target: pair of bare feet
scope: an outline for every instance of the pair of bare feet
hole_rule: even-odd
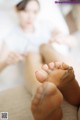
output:
[[[78,101],[79,103],[80,101],[79,97],[78,99],[77,97],[75,101],[72,101],[72,99],[74,99],[75,94],[71,92],[68,96],[67,94],[69,93],[70,89],[70,85],[73,85],[73,88],[75,88],[73,84],[75,84],[75,78],[73,69],[67,65],[63,63],[58,62],[54,63],[53,62],[48,65],[43,65],[41,70],[40,70],[36,72],[36,76],[38,80],[41,84],[36,93],[32,102],[32,112],[35,119],[36,120],[53,120],[53,119],[57,120],[61,120],[62,118],[62,112],[60,107],[63,100],[63,95],[64,97],[68,102],[72,102],[73,104],[77,104]],[[72,93],[72,97],[71,95]],[[79,101],[77,100],[79,99]]]

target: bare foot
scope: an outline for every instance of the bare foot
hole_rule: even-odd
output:
[[[60,89],[65,85],[69,83],[71,80],[75,79],[74,72],[71,66],[70,68],[69,66],[65,64],[60,62],[58,62],[52,63],[54,62],[50,63],[49,65],[44,65],[42,66],[42,70],[38,71],[37,72],[37,79],[41,82],[43,82],[48,81],[53,83]]]
[[[79,105],[80,103],[80,89],[78,84],[76,80],[75,81],[75,77],[74,73],[73,68],[63,63],[59,62],[53,63],[53,62],[48,65],[44,65],[42,68],[42,70],[38,71],[37,71],[36,75],[37,79],[41,82],[48,81],[54,83],[59,89],[62,93],[65,99],[69,102],[74,105]],[[75,96],[76,94],[76,98]]]
[[[62,95],[54,84],[47,82],[46,82],[42,84],[41,85],[38,89],[34,98],[32,102],[32,112],[35,119],[36,120],[53,120],[54,117],[56,120],[61,120],[62,116],[62,115],[61,111],[60,106],[63,100],[63,96]],[[57,115],[58,112],[58,117]]]

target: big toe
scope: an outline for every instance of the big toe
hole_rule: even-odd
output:
[[[48,73],[45,71],[41,69],[41,70],[36,71],[35,75],[36,75],[37,80],[40,82],[45,82],[46,81],[48,77]]]

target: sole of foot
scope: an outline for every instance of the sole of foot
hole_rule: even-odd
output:
[[[54,114],[56,109],[59,108],[63,100],[63,96],[62,95],[55,85],[51,83],[47,82],[46,82],[42,84],[41,84],[39,88],[38,88],[36,93],[32,101],[32,105],[31,108],[33,115],[35,119],[36,120],[47,120],[47,119],[51,113],[53,111],[54,111],[53,114]]]

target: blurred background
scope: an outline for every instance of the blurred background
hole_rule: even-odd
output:
[[[57,28],[65,34],[70,34],[76,38],[77,46],[73,49],[72,50],[70,55],[75,59],[75,57],[77,62],[80,66],[80,53],[79,55],[80,49],[80,5],[70,5],[72,4],[65,5],[55,4],[55,0],[39,0],[41,7],[40,14],[39,12],[38,20],[44,22],[46,24],[48,21],[51,26],[51,27],[56,28]],[[17,0],[0,0],[0,40],[3,40],[12,30],[17,24],[18,26],[18,19],[16,13],[14,9],[15,4]]]
[[[74,5],[68,4],[66,5],[62,4],[64,5],[55,4],[55,0],[39,0],[41,5],[41,8],[40,13],[38,18],[41,20],[46,22],[47,20],[50,24],[51,21],[51,26],[53,27],[57,27],[65,33],[76,34],[78,38],[79,37],[80,25],[80,5]],[[18,22],[17,16],[14,10],[15,1],[18,1],[16,0],[0,0],[0,39],[3,39],[10,31]]]
[[[41,20],[46,22],[47,21],[51,22],[51,24],[53,27],[57,27],[58,25],[58,29],[59,28],[63,31],[65,32],[63,33],[67,33],[69,32],[68,27],[63,17],[63,14],[61,13],[61,9],[59,9],[63,7],[60,7],[54,3],[54,0],[39,0],[41,5],[41,7],[39,15],[38,19],[39,18]],[[0,27],[1,28],[1,32],[0,30],[2,37],[8,33],[18,22],[17,16],[15,11],[14,10],[14,6],[17,0],[0,0],[0,22],[1,24],[0,25],[3,27]],[[64,11],[63,9],[62,11]]]

